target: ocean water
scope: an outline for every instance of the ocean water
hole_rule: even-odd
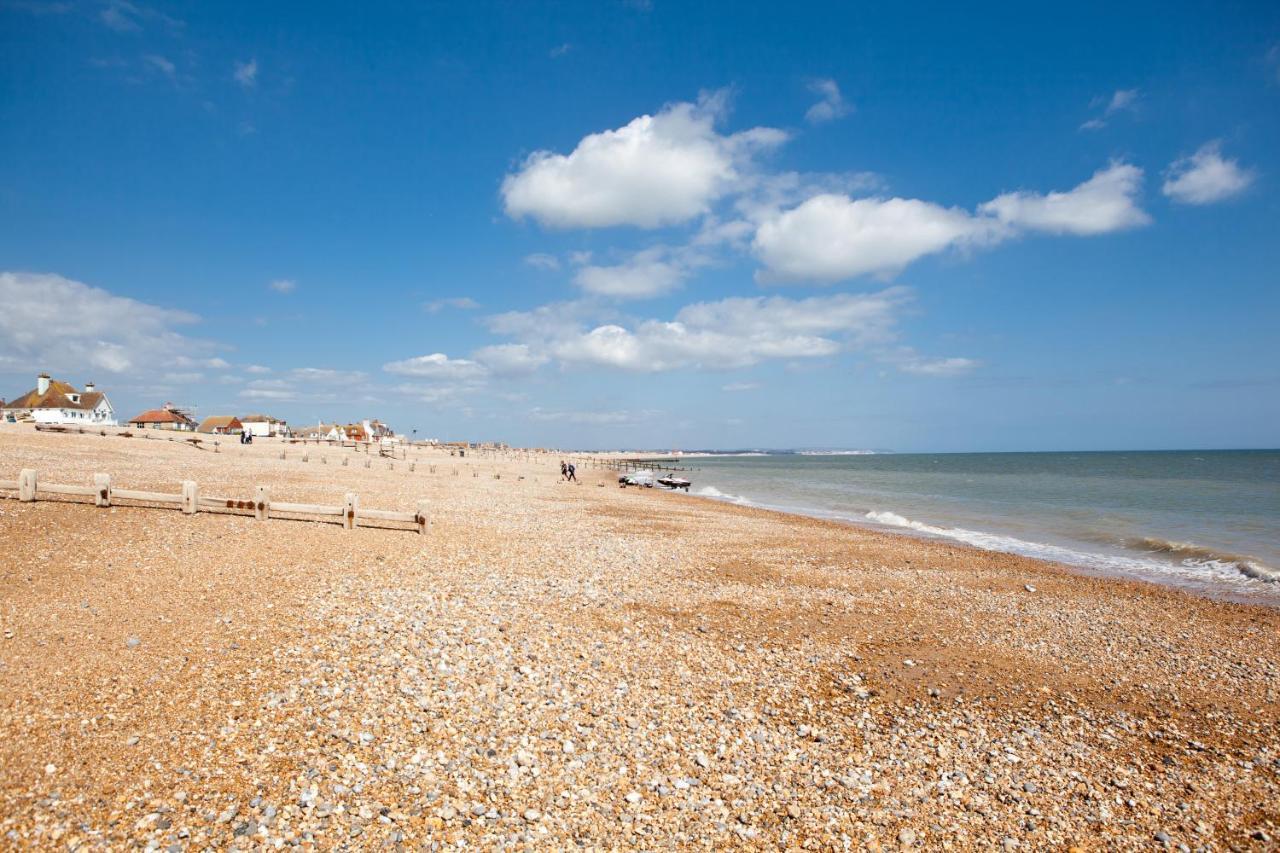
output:
[[[681,464],[694,464],[692,494],[743,504],[778,509],[1051,560],[1090,572],[1176,585],[1210,596],[1280,607],[1280,450],[1252,451],[1098,452],[838,455],[782,454],[685,458]]]

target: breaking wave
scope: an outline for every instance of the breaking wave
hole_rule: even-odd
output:
[[[1221,575],[1243,576],[1269,582],[1280,582],[1280,570],[1267,566],[1254,558],[1223,554],[1193,543],[1176,542],[1146,537],[1126,543],[1130,548],[1148,555],[1158,555],[1164,559],[1092,553],[1056,545],[1032,542],[1013,537],[958,528],[946,528],[908,519],[893,512],[872,511],[865,514],[865,519],[881,525],[909,529],[931,536],[953,539],[982,549],[1012,553],[1102,570],[1121,570],[1146,574],[1155,572],[1167,574],[1172,567],[1179,574],[1212,572]]]

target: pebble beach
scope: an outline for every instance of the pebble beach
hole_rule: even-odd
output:
[[[592,849],[1269,850],[1280,844],[1280,611],[1200,597],[1156,585],[1086,576],[1048,563],[650,489],[619,488],[611,470],[579,466],[580,485],[560,482],[558,455],[454,456],[418,447],[396,462],[342,448],[224,441],[216,452],[156,438],[37,433],[25,425],[0,425],[0,481],[33,467],[43,482],[87,485],[102,471],[120,488],[175,492],[184,479],[213,494],[249,497],[264,484],[276,500],[334,505],[355,491],[362,507],[411,511],[428,500],[432,525],[425,536],[392,522],[348,530],[330,520],[254,519],[252,511],[182,512],[136,504],[97,508],[86,498],[0,499],[0,849]]]

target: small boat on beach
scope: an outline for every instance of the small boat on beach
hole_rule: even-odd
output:
[[[684,491],[688,492],[692,482],[684,478],[670,475],[658,478],[657,482],[661,485],[673,490],[683,489]]]

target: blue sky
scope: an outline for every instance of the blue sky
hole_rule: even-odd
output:
[[[1270,3],[1077,4],[1061,16],[1022,4],[983,7],[724,3],[223,4],[0,0],[0,397],[27,391],[39,370],[105,388],[123,418],[171,399],[210,414],[268,412],[297,423],[377,417],[423,436],[581,447],[867,447],[914,451],[1280,446],[1280,183],[1280,7]]]

